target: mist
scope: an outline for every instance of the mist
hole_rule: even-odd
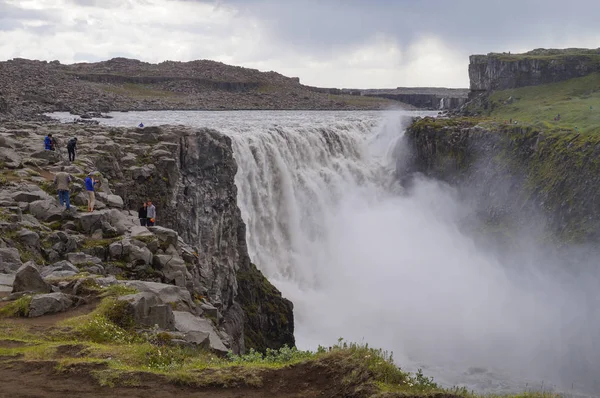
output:
[[[480,392],[504,392],[555,388],[592,392],[600,364],[600,348],[595,341],[600,319],[598,315],[597,271],[589,266],[599,258],[584,247],[563,247],[559,253],[539,243],[543,228],[510,231],[520,245],[510,252],[485,237],[472,235],[468,224],[476,219],[475,208],[455,189],[439,181],[417,176],[409,190],[404,190],[395,183],[392,170],[403,151],[397,149],[409,118],[390,113],[385,119],[370,125],[331,125],[327,131],[280,126],[277,134],[263,130],[255,135],[234,138],[240,171],[237,182],[240,189],[239,203],[249,228],[248,240],[252,259],[295,305],[296,333],[298,348],[313,349],[320,345],[332,345],[340,337],[393,351],[399,366],[414,370],[419,367],[445,385],[465,385]],[[577,257],[575,267],[567,262]],[[544,225],[543,220],[529,225]]]

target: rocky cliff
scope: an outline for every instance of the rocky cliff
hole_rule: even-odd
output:
[[[378,97],[390,99],[408,104],[420,109],[439,110],[451,110],[456,109],[465,104],[468,98],[469,90],[465,89],[431,88],[424,87],[412,88],[399,87],[395,89],[372,89],[360,91],[362,95],[374,97]]]
[[[143,201],[151,200],[158,206],[157,224],[168,232],[161,232],[165,237],[156,247],[152,246],[142,259],[115,258],[112,247],[102,247],[105,242],[130,249],[134,240],[130,227],[120,230],[111,227],[111,216],[98,213],[98,227],[83,228],[90,236],[60,252],[42,251],[36,260],[43,266],[67,259],[72,252],[82,251],[101,260],[102,275],[115,274],[128,279],[145,280],[176,285],[187,290],[190,297],[201,297],[215,309],[211,314],[234,352],[243,352],[251,347],[260,350],[294,345],[292,304],[268,282],[250,261],[246,245],[245,226],[237,206],[237,192],[234,180],[237,168],[229,138],[214,131],[169,127],[138,129],[128,129],[51,124],[30,124],[17,122],[0,125],[0,170],[6,207],[6,218],[14,210],[33,212],[32,207],[20,197],[15,198],[15,192],[32,191],[45,200],[58,229],[64,231],[67,241],[70,235],[66,222],[92,216],[77,212],[63,215],[57,208],[54,197],[48,197],[40,188],[51,190],[50,179],[62,164],[67,164],[68,170],[78,182],[72,196],[77,204],[86,204],[81,194],[81,179],[91,170],[100,173],[103,180],[99,209],[116,206],[127,217],[127,210],[137,210]],[[79,158],[70,166],[64,157],[64,143],[72,134],[79,137]],[[59,152],[39,151],[45,134],[52,132],[59,141]],[[166,260],[165,255],[176,255],[177,261]],[[18,240],[7,244],[19,246]],[[41,212],[44,221],[50,220]],[[144,247],[151,245],[135,243]]]
[[[487,55],[471,55],[469,67],[470,87],[472,95],[482,92],[515,88],[557,82],[583,76],[600,71],[600,49],[592,50],[579,49],[551,50],[540,49],[521,54],[491,53]]]
[[[416,121],[407,131],[405,139],[410,155],[408,160],[398,165],[397,173],[399,177],[406,180],[416,171],[448,182],[455,186],[489,223],[523,226],[542,215],[547,227],[563,241],[580,241],[597,240],[600,235],[600,209],[598,202],[600,195],[600,137],[561,132],[551,133],[530,127],[488,124],[478,125],[478,121],[469,119],[440,119],[424,118]]]

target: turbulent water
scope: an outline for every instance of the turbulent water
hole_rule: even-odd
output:
[[[598,368],[598,344],[590,351],[596,333],[587,329],[582,309],[589,306],[577,292],[563,286],[557,278],[535,271],[523,276],[508,270],[505,260],[482,249],[458,227],[470,212],[451,188],[432,180],[420,178],[410,192],[404,192],[394,180],[393,172],[401,152],[397,144],[410,117],[418,113],[400,112],[132,112],[115,114],[101,123],[121,126],[179,124],[213,128],[231,136],[239,169],[236,179],[239,206],[248,228],[248,242],[251,258],[274,284],[295,304],[297,346],[314,349],[318,344],[331,345],[340,337],[393,350],[398,363],[412,369],[420,367],[445,385],[463,385],[482,392],[552,389],[556,384],[574,394],[575,390],[590,389],[589,378]],[[534,255],[516,261],[529,262]],[[63,121],[73,116],[61,114]]]

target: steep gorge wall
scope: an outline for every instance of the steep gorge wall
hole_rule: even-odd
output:
[[[293,305],[279,293],[250,261],[246,244],[246,228],[237,205],[237,190],[234,180],[237,169],[230,138],[215,131],[168,127],[128,130],[114,129],[110,135],[122,134],[138,143],[139,153],[123,153],[118,145],[98,144],[95,163],[101,172],[109,178],[116,191],[124,200],[126,208],[137,209],[143,201],[152,200],[157,206],[157,224],[176,230],[184,241],[193,246],[197,253],[200,265],[198,285],[203,287],[202,295],[210,296],[212,302],[218,304],[224,316],[223,326],[234,341],[234,350],[242,352],[250,348],[261,350],[294,345]]]
[[[532,86],[562,81],[583,76],[600,71],[600,51],[589,50],[587,54],[579,54],[566,52],[560,52],[548,54],[535,52],[514,55],[502,54],[474,55],[470,56],[469,72],[471,95],[481,92],[510,89],[526,86]]]
[[[448,182],[459,189],[465,196],[488,221],[499,223],[526,223],[542,215],[551,231],[563,241],[580,241],[597,240],[600,236],[600,137],[568,133],[544,133],[529,127],[499,125],[479,126],[467,119],[438,119],[425,118],[418,120],[408,129],[404,139],[409,151],[408,159],[398,165],[397,173],[400,178],[406,179],[416,172]]]

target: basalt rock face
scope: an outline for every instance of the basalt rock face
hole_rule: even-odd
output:
[[[408,155],[397,167],[398,178],[406,182],[417,172],[449,183],[457,188],[476,210],[488,223],[525,225],[533,220],[544,220],[544,227],[563,240],[576,241],[596,241],[600,236],[600,208],[597,203],[600,196],[600,138],[593,136],[584,136],[574,133],[545,133],[530,127],[500,125],[481,127],[468,120],[423,118],[418,120],[408,129],[403,142]]]
[[[600,50],[543,50],[539,49],[523,54],[499,54],[491,53],[487,55],[474,55],[470,56],[469,75],[472,95],[481,92],[510,89],[526,86],[532,86],[562,81],[583,76],[600,71]]]
[[[127,131],[126,136],[139,142],[135,153],[123,153],[117,145],[104,159],[105,167],[100,167],[100,172],[124,181],[114,184],[116,193],[123,197],[125,208],[137,209],[144,200],[152,200],[157,208],[157,224],[177,230],[181,239],[193,245],[199,261],[198,286],[202,286],[201,294],[210,297],[213,304],[224,313],[224,329],[234,340],[234,350],[278,348],[285,344],[294,346],[292,304],[287,300],[251,265],[246,244],[246,231],[237,202],[237,189],[234,182],[237,167],[233,154],[230,138],[209,129],[196,130],[181,128],[146,128]],[[255,297],[261,297],[264,310],[248,311],[249,303],[254,303]],[[240,293],[241,275],[244,276],[243,289],[244,295]],[[257,275],[250,283],[245,276],[249,274]],[[265,336],[264,340],[258,337],[248,340],[246,336]]]

